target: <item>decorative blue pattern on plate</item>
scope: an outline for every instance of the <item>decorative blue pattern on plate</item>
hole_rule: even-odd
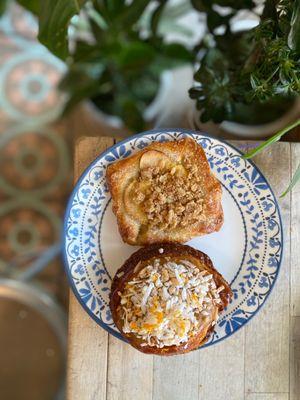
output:
[[[218,269],[231,284],[233,292],[233,301],[222,314],[207,346],[231,335],[248,322],[263,305],[273,286],[279,272],[283,248],[282,227],[279,208],[271,188],[264,177],[254,164],[242,158],[241,153],[230,145],[200,133],[183,130],[161,130],[149,131],[129,138],[109,149],[98,157],[86,170],[77,184],[71,196],[65,216],[64,247],[65,266],[74,293],[89,315],[104,328],[117,337],[122,338],[112,321],[108,304],[111,280],[115,272],[136,248],[123,243],[118,233],[116,221],[111,209],[111,199],[105,180],[105,170],[109,164],[145,147],[154,141],[166,141],[179,139],[185,136],[191,136],[204,148],[212,170],[223,185],[223,204],[225,219],[222,229],[218,232],[191,240],[188,244],[207,253],[212,259]]]

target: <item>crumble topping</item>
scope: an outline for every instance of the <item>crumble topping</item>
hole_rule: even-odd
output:
[[[121,312],[124,333],[132,333],[144,340],[142,344],[161,348],[165,346],[179,345],[188,341],[191,336],[196,335],[202,324],[209,323],[215,324],[218,314],[216,307],[221,301],[219,293],[223,290],[224,286],[217,288],[212,274],[204,270],[200,270],[189,261],[185,260],[176,263],[167,258],[163,259],[155,259],[152,264],[143,267],[136,277],[126,283],[123,293],[119,292]]]
[[[153,228],[161,229],[174,228],[183,228],[198,223],[203,213],[204,192],[203,177],[197,166],[184,157],[182,164],[172,165],[170,168],[148,167],[141,169],[133,194],[134,201],[140,205],[147,218],[149,225]],[[141,188],[147,188],[142,191]]]

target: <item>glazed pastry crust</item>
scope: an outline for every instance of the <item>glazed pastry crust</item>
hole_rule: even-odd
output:
[[[159,242],[185,242],[196,236],[199,236],[213,232],[218,231],[221,227],[223,223],[223,212],[221,202],[221,197],[222,191],[220,183],[211,172],[204,150],[192,138],[185,138],[178,141],[173,141],[161,143],[157,142],[152,143],[146,148],[125,159],[116,162],[108,166],[106,176],[113,203],[113,211],[116,216],[120,233],[124,242],[133,245],[144,245]],[[143,155],[150,151],[155,151],[151,153],[167,156],[169,160],[178,165],[182,163],[184,158],[190,160],[198,169],[203,181],[203,189],[205,193],[203,208],[205,211],[197,223],[188,225],[184,227],[178,227],[167,229],[155,229],[151,227],[147,220],[145,221],[138,217],[134,217],[128,213],[125,202],[124,197],[127,188],[134,179],[137,179],[140,173],[140,162]],[[131,201],[131,198],[126,198],[127,203]]]
[[[200,270],[205,269],[210,274],[212,274],[215,282],[218,287],[223,285],[225,289],[220,293],[221,302],[218,306],[218,312],[222,311],[228,304],[232,296],[232,292],[229,285],[219,272],[214,267],[209,257],[204,253],[189,246],[180,244],[168,243],[158,243],[140,249],[131,255],[130,257],[117,272],[112,282],[110,298],[110,307],[114,322],[123,337],[134,347],[143,353],[161,355],[173,355],[186,353],[202,346],[208,339],[214,328],[211,324],[198,332],[195,336],[191,337],[189,341],[179,346],[166,346],[161,348],[149,346],[141,346],[142,340],[132,333],[126,334],[122,331],[122,321],[120,308],[120,298],[119,293],[123,291],[125,284],[138,275],[141,262],[156,258],[162,257],[162,248],[164,257],[176,258],[181,257],[194,263]]]

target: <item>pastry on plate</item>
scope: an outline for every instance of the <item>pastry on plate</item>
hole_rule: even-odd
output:
[[[141,248],[130,257],[117,272],[112,283],[110,306],[114,322],[124,338],[133,346],[142,352],[160,355],[171,355],[189,352],[203,345],[208,339],[218,319],[219,314],[227,305],[230,300],[232,293],[228,284],[222,276],[214,267],[209,257],[205,254],[186,245],[161,243]]]
[[[154,142],[144,149],[129,157],[116,162],[107,167],[107,180],[113,203],[113,210],[117,218],[120,233],[124,241],[132,245],[143,245],[160,242],[186,242],[192,238],[219,230],[223,222],[223,212],[221,202],[221,185],[211,172],[204,150],[192,138],[185,138],[178,141],[171,141],[162,143]]]

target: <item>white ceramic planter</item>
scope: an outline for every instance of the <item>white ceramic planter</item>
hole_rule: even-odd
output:
[[[291,109],[276,120],[266,124],[258,125],[246,125],[229,121],[225,121],[221,124],[221,128],[225,131],[241,137],[252,138],[261,138],[270,136],[275,133],[287,126],[295,120],[300,114],[300,98],[298,98]]]
[[[292,108],[286,113],[276,120],[266,124],[258,125],[249,125],[238,123],[231,121],[224,121],[220,124],[216,124],[212,122],[204,123],[200,122],[200,112],[193,106],[188,116],[189,124],[192,129],[206,131],[217,136],[223,136],[224,133],[234,137],[248,139],[259,139],[266,138],[277,132],[287,126],[300,116],[300,98],[296,99]]]

